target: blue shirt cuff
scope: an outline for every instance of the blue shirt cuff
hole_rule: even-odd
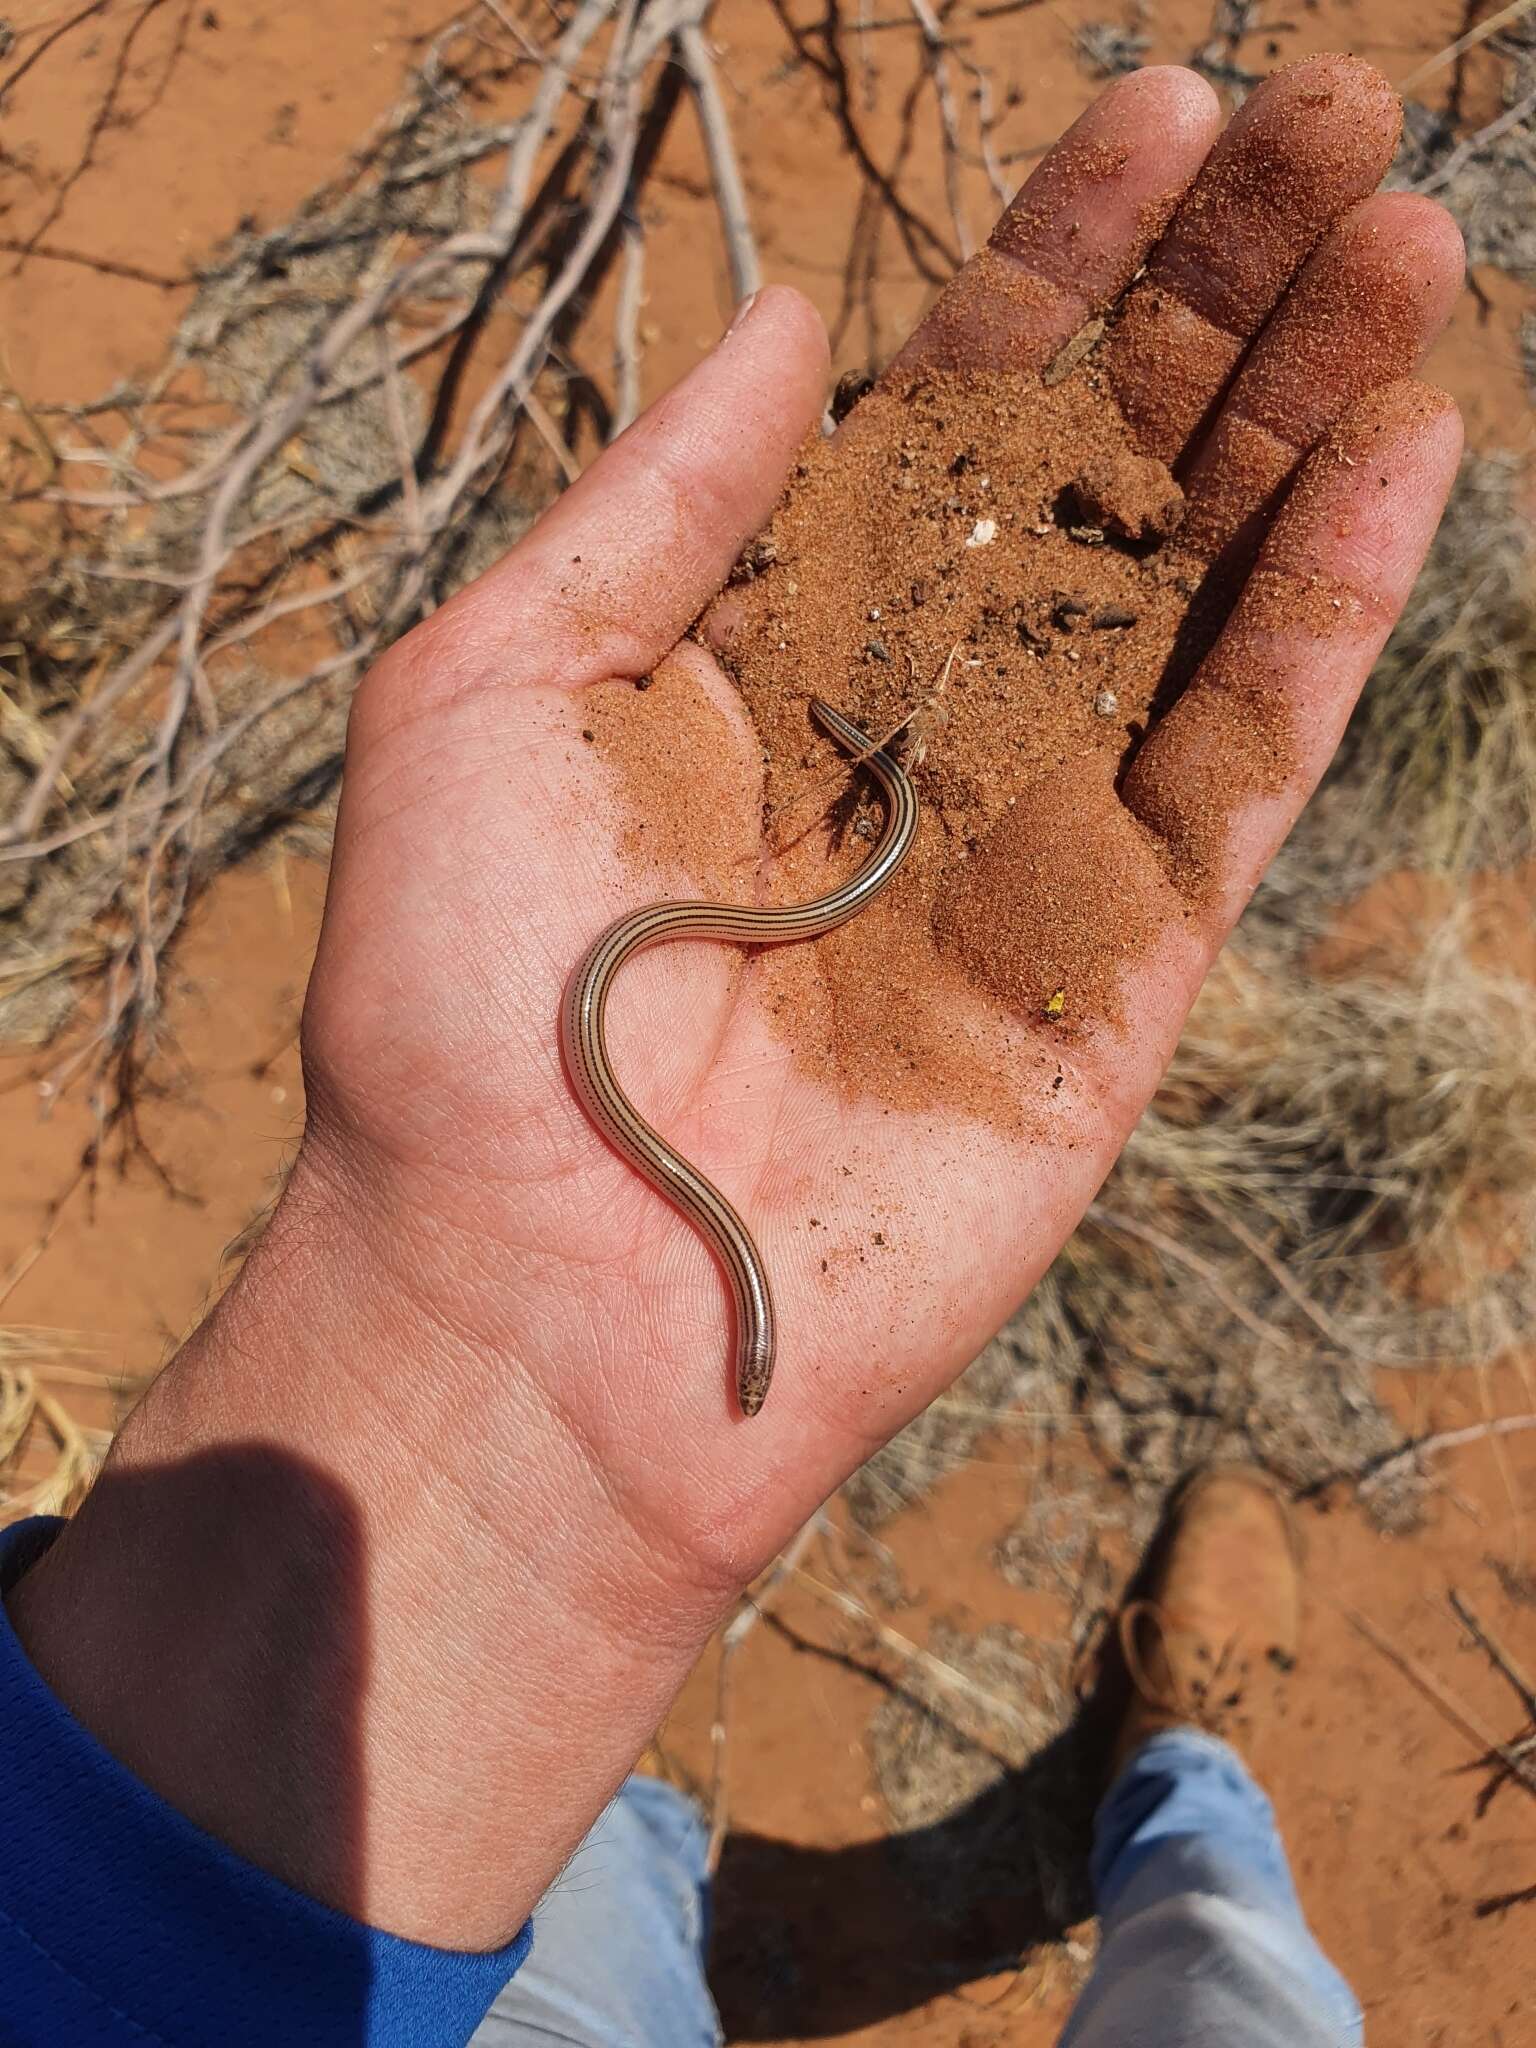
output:
[[[39,1678],[0,1608],[0,2029],[7,2048],[116,2048],[120,2045],[224,2043],[224,2048],[273,2048],[273,2044],[345,2044],[345,2048],[438,2048],[466,2041],[531,1946],[531,1925],[503,1950],[480,1954],[436,1950],[371,1928],[311,1900],[238,1857],[148,1790],[75,1721]],[[39,1517],[0,1532],[0,1598],[51,1542],[62,1524]]]

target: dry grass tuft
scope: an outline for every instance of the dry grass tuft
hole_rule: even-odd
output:
[[[94,1349],[88,1339],[75,1332],[14,1326],[0,1328],[0,1524],[32,1515],[70,1514],[87,1492],[106,1453],[111,1432],[82,1427],[43,1382],[78,1381],[100,1387],[101,1379],[81,1365]]]
[[[1348,731],[1343,751],[1285,867],[1308,863],[1297,882],[1337,900],[1389,868],[1403,865],[1458,877],[1482,869],[1512,869],[1536,855],[1536,563],[1530,523],[1512,503],[1520,469],[1517,457],[1468,457],[1426,567]]]

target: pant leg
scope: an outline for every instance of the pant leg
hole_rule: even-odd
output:
[[[1153,1738],[1132,1757],[1111,1789],[1097,1817],[1092,1872],[1103,1937],[1094,1970],[1062,2038],[1061,2048],[1361,2048],[1364,2023],[1350,1988],[1318,1947],[1303,1917],[1269,1802],[1228,1745],[1194,1731],[1176,1730]]]
[[[664,1782],[635,1776],[591,1832],[535,1912],[532,1953],[472,2037],[470,2048],[717,2048],[722,2036],[703,1970],[707,1929],[706,1825],[692,1802]]]

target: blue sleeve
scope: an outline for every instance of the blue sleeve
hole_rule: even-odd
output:
[[[504,1949],[484,1955],[437,1950],[371,1929],[319,1904],[244,1862],[169,1806],[115,1761],[42,1684],[0,1607],[0,2037],[6,2048],[172,2048],[217,2042],[224,2048],[437,2048],[464,2043],[529,1950],[529,1927]],[[33,1519],[0,1532],[0,1596],[51,1541],[60,1524]]]

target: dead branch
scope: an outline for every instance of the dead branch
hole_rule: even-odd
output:
[[[1360,1488],[1363,1493],[1381,1485],[1415,1461],[1430,1453],[1536,1428],[1536,1414],[1525,1414],[1430,1434],[1416,1439],[1388,1457],[1360,1479]]]
[[[920,28],[928,66],[939,111],[942,136],[946,198],[962,261],[968,261],[975,248],[964,208],[961,171],[962,151],[960,124],[951,81],[945,35],[930,0],[909,0],[911,11]]]
[[[65,665],[41,716],[29,709],[20,793],[0,831],[0,873],[64,861],[84,884],[67,898],[81,935],[50,929],[40,953],[94,976],[101,1002],[90,1031],[48,1078],[52,1095],[83,1076],[105,1127],[152,1043],[165,961],[189,902],[239,830],[210,816],[230,799],[244,754],[303,700],[339,705],[372,656],[437,605],[467,538],[513,471],[539,462],[546,492],[581,473],[576,452],[541,391],[559,377],[567,335],[614,256],[622,259],[614,345],[617,425],[639,409],[640,192],[685,73],[700,111],[733,280],[744,294],[759,276],[746,195],[704,26],[712,0],[578,0],[543,47],[497,0],[480,1],[516,46],[513,72],[530,71],[526,104],[517,118],[445,133],[473,65],[507,64],[464,19],[435,37],[407,101],[384,118],[344,175],[285,229],[237,243],[194,281],[198,291],[160,375],[106,407],[72,407],[73,444],[44,435],[34,498],[83,523],[94,544],[83,568],[67,569],[54,601],[72,622],[66,645],[92,649],[90,677]],[[183,371],[219,375],[250,323],[279,318],[293,335],[231,417],[192,409],[192,436],[157,410]],[[367,492],[352,503],[314,469],[310,452],[343,407],[375,406],[388,451]],[[489,333],[501,351],[460,425],[451,392]],[[428,427],[413,424],[419,368],[440,354],[444,365]],[[505,160],[488,204],[462,185],[466,165],[499,154]],[[295,632],[333,643],[292,671],[281,653]],[[107,488],[75,490],[59,480],[61,467],[95,466]],[[275,651],[279,673],[267,681],[248,671]]]
[[[148,285],[166,291],[189,289],[197,282],[194,278],[155,271],[127,261],[66,248],[29,238],[0,237],[0,252],[87,268],[101,274]]]
[[[693,92],[714,185],[729,262],[733,299],[738,302],[758,291],[762,280],[761,266],[735,145],[719,87],[714,58],[704,33],[697,22],[690,22],[678,31],[678,51]]]

